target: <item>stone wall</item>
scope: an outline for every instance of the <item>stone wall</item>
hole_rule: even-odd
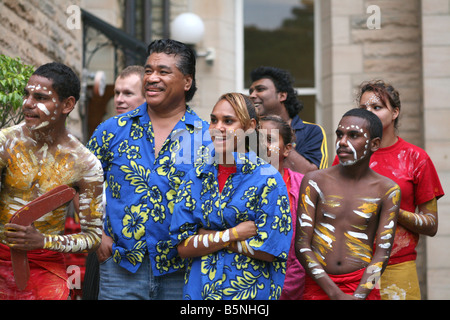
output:
[[[0,53],[13,57],[20,57],[24,63],[32,65],[36,67],[45,63],[56,61],[69,65],[81,77],[82,46],[81,37],[81,29],[68,28],[67,23],[70,13],[66,13],[68,6],[79,4],[79,0],[62,1],[54,0],[1,0],[0,5]],[[81,133],[81,123],[77,108],[70,114],[68,123],[73,133],[79,137]]]
[[[71,4],[76,4],[80,1],[65,1],[49,0],[45,1],[31,0],[2,0],[0,3],[0,33],[2,36],[0,39],[0,50],[2,54],[13,56],[20,56],[22,60],[26,63],[37,66],[50,61],[58,61],[66,64],[73,68],[77,73],[81,73],[81,60],[82,56],[81,39],[81,30],[71,29],[67,28],[67,22],[69,15],[66,11]]]
[[[402,104],[402,110],[400,124],[400,135],[412,143],[423,146],[422,104],[421,33],[420,0],[394,1],[386,1],[382,0],[370,1],[351,0],[339,1],[320,1],[323,12],[322,19],[322,46],[324,62],[322,68],[323,91],[326,99],[323,103],[325,107],[332,108],[333,118],[327,123],[329,132],[333,132],[343,113],[350,108],[355,106],[355,95],[361,82],[374,79],[383,79],[393,84],[400,92]],[[371,14],[366,12],[369,5],[376,5],[380,8],[381,20],[380,29],[369,29],[367,22]],[[330,148],[330,154],[334,154],[334,150]],[[329,138],[333,141],[334,137],[330,134]]]
[[[439,227],[437,235],[432,238],[427,238],[427,265],[428,299],[450,299],[450,256],[448,252],[450,245],[450,217],[448,213],[450,209],[450,201],[448,193],[450,189],[450,130],[448,123],[450,116],[449,90],[450,82],[450,0],[427,0],[422,2],[423,81],[424,85],[424,128],[425,148],[436,166],[443,188],[448,194],[438,201]]]

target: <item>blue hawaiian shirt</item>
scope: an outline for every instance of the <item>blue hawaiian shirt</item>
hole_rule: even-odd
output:
[[[180,242],[197,233],[199,228],[221,231],[231,228],[244,221],[253,220],[257,226],[258,234],[246,241],[252,249],[266,252],[276,257],[272,263],[251,258],[239,253],[234,253],[226,248],[204,256],[190,259],[185,279],[184,299],[200,300],[205,299],[240,299],[278,299],[281,293],[285,276],[286,262],[293,232],[288,193],[282,177],[275,168],[251,152],[247,154],[235,154],[237,169],[236,173],[230,175],[221,193],[219,191],[217,162],[206,161],[188,173],[177,194],[171,226],[171,231],[174,242]]]
[[[178,255],[177,249],[173,245],[169,235],[169,229],[177,190],[188,171],[193,168],[198,149],[203,150],[203,143],[210,144],[207,122],[199,118],[191,108],[187,105],[185,115],[175,126],[171,134],[164,143],[156,158],[154,151],[154,135],[146,103],[136,109],[125,114],[108,119],[97,127],[88,144],[88,148],[95,154],[102,164],[105,176],[106,211],[104,229],[106,234],[114,239],[113,258],[116,263],[132,272],[136,272],[143,260],[145,253],[149,253],[153,271],[156,276],[172,272],[183,267],[184,261]]]

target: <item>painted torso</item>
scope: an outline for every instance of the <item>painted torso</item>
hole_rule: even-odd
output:
[[[102,214],[101,207],[101,197],[94,197],[94,185],[101,183],[103,178],[100,165],[93,155],[75,138],[69,134],[62,139],[58,139],[62,144],[48,144],[44,142],[39,142],[29,137],[25,134],[23,126],[19,125],[3,130],[0,134],[0,164],[2,171],[1,181],[2,185],[0,193],[0,241],[4,240],[3,228],[15,212],[32,200],[52,189],[63,184],[76,188],[80,193],[80,217],[90,220],[93,228],[97,223],[101,227]],[[33,225],[42,233],[49,235],[64,234],[65,219],[67,204],[38,219]]]

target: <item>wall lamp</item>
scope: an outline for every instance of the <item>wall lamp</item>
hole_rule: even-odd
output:
[[[215,59],[215,48],[207,48],[203,51],[196,51],[195,48],[196,44],[200,42],[203,38],[205,29],[204,24],[201,18],[195,14],[191,13],[182,13],[175,18],[172,22],[170,27],[171,29],[171,35],[172,39],[182,42],[193,47],[197,57],[204,57],[206,62],[210,65],[212,65]]]

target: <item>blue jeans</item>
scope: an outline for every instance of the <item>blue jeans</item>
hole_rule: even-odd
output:
[[[144,256],[144,261],[136,273],[132,273],[123,268],[113,261],[112,256],[100,264],[100,279],[98,300],[182,300],[184,281],[184,270],[157,277],[153,275],[151,266],[148,254]]]

